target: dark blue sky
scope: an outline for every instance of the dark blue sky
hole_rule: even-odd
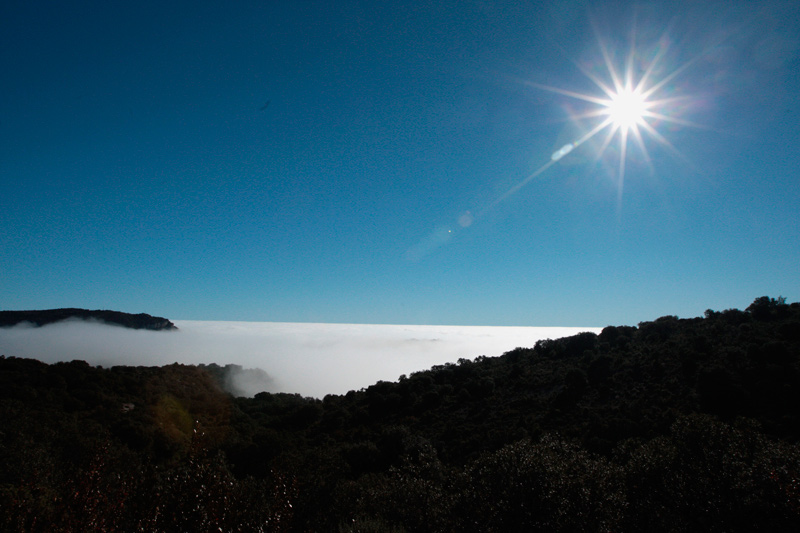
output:
[[[632,324],[667,314],[698,316],[706,309],[743,308],[761,294],[800,300],[800,112],[800,6],[795,2],[423,2],[52,2],[10,0],[0,10],[0,308],[82,307],[142,311],[176,319],[549,326]],[[604,97],[587,73],[611,84],[601,45],[614,69],[621,72],[633,44],[635,82],[651,64],[650,86],[680,69],[651,95],[660,114],[646,119],[655,136],[642,126],[645,154],[629,139],[623,179],[616,138],[601,153],[606,129],[518,188],[561,147],[580,138],[603,118],[578,116],[598,106],[541,86]]]

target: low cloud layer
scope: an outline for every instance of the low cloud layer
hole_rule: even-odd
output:
[[[0,355],[33,358],[49,363],[79,359],[94,365],[159,366],[172,363],[197,364],[239,365],[244,369],[263,370],[230,377],[230,388],[244,394],[253,394],[258,391],[299,393],[304,396],[322,397],[327,394],[341,394],[366,387],[380,380],[396,381],[400,376],[463,358],[472,359],[480,355],[498,356],[517,347],[531,347],[540,339],[565,337],[583,331],[599,332],[601,328],[428,326],[186,321],[174,321],[179,331],[157,331],[135,330],[84,321],[67,321],[38,328],[22,325],[11,328],[0,328]]]

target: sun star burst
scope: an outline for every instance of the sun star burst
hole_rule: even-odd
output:
[[[582,136],[553,154],[552,161],[556,161],[605,130],[605,136],[597,151],[597,159],[602,158],[611,145],[616,145],[619,156],[617,177],[618,193],[621,199],[626,163],[629,153],[629,139],[633,138],[647,165],[652,169],[651,159],[645,141],[645,135],[675,154],[680,155],[671,143],[657,130],[658,126],[666,122],[692,126],[697,126],[677,117],[678,103],[685,102],[687,98],[670,94],[669,83],[693,62],[689,62],[663,75],[664,57],[668,50],[668,39],[661,38],[646,62],[644,56],[633,43],[622,68],[618,69],[602,39],[598,38],[603,59],[601,67],[605,70],[605,75],[599,76],[584,66],[576,63],[578,67],[601,91],[600,95],[587,94],[530,82],[532,86],[592,104],[588,109],[581,113],[571,115],[573,121],[588,129]]]

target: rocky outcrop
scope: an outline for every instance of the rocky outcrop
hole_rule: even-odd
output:
[[[0,311],[0,327],[7,327],[26,322],[38,327],[69,319],[96,320],[111,325],[121,326],[133,329],[142,329],[159,331],[164,330],[177,330],[176,326],[166,318],[160,317],[155,317],[145,313],[133,314],[116,311],[104,310],[90,310],[74,308],[64,308],[60,309],[17,311]]]

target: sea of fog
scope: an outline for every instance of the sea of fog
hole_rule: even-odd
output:
[[[248,396],[261,391],[294,393],[321,398],[327,394],[341,394],[366,387],[380,380],[395,381],[401,376],[463,358],[472,359],[478,356],[498,356],[517,347],[532,347],[538,340],[565,337],[585,331],[599,332],[602,328],[554,327],[488,327],[466,326],[375,325],[251,322],[207,321],[173,321],[179,329],[175,331],[135,330],[93,322],[71,320],[36,328],[26,324],[0,329],[0,355],[32,358],[49,363],[79,359],[94,365],[160,366],[173,363],[235,365],[265,371],[245,373],[242,382],[236,384],[235,389]]]

